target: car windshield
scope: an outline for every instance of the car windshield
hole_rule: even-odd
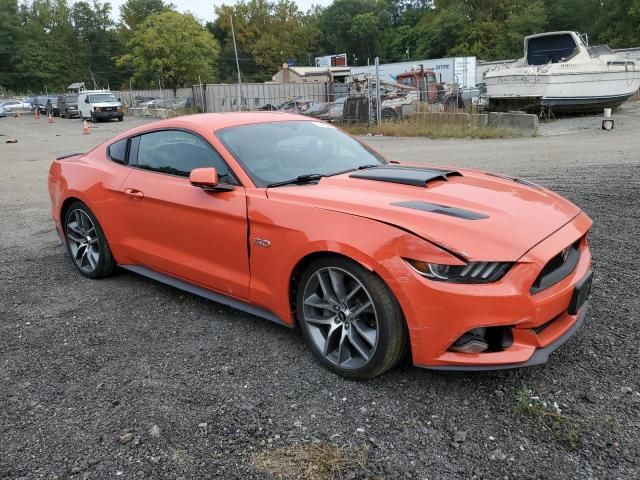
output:
[[[77,101],[78,96],[76,95],[67,95],[65,98],[66,102],[69,103],[76,103]]]
[[[104,93],[106,94],[99,94],[89,95],[89,99],[90,103],[112,102],[116,102],[118,101],[116,97],[112,94]]]
[[[265,187],[270,184],[292,180],[302,176],[311,175],[327,176],[354,170],[366,166],[387,164],[384,158],[337,128],[323,122],[307,121],[284,121],[231,127],[218,131],[216,135],[239,162],[258,187]]]

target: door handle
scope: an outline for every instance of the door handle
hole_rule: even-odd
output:
[[[140,200],[144,198],[144,193],[138,190],[128,188],[124,190],[125,194],[134,199]]]

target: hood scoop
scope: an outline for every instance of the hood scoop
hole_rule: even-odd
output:
[[[358,172],[353,173],[349,176],[353,178],[400,184],[422,187],[426,187],[428,182],[436,180],[447,181],[450,176],[463,176],[460,172],[455,171],[417,168],[418,167],[385,166],[373,168]]]
[[[460,208],[448,206],[421,201],[407,201],[403,202],[393,203],[390,205],[406,208],[444,215],[467,220],[477,220],[490,218],[488,216],[483,214]]]

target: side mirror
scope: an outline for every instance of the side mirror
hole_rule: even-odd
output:
[[[216,188],[218,184],[218,176],[217,172],[215,168],[197,168],[192,170],[189,176],[190,183],[194,186],[200,187],[205,190],[212,190]]]
[[[89,99],[90,98],[86,97],[84,102],[88,104],[89,103]]]

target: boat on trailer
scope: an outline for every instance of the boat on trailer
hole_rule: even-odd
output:
[[[570,30],[532,35],[524,39],[524,57],[513,63],[498,66],[488,71],[484,77],[490,109],[501,111],[522,110],[536,113],[547,110],[572,113],[600,111],[604,108],[616,108],[640,90],[640,65],[617,54],[607,46],[589,46],[586,37]]]

